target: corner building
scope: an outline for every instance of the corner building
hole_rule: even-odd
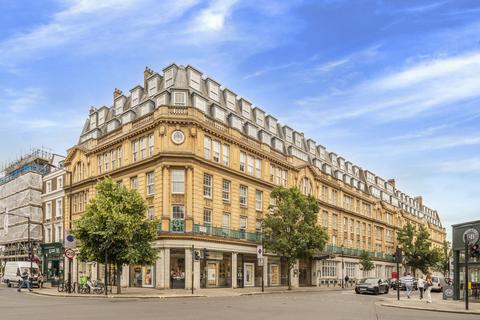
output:
[[[418,225],[426,225],[431,232],[433,246],[441,246],[446,234],[436,211],[426,207],[420,197],[411,197],[395,188],[395,180],[385,180],[334,153],[286,125],[281,125],[275,118],[210,78],[205,78],[195,67],[172,64],[159,73],[147,68],[144,72],[144,86],[136,86],[126,94],[116,88],[113,95],[113,105],[91,109],[77,145],[68,150],[65,166],[73,172],[73,219],[78,219],[84,211],[87,203],[95,194],[94,186],[98,179],[107,176],[130,188],[138,190],[148,203],[147,216],[160,218],[161,224],[154,246],[158,251],[158,258],[154,266],[124,266],[121,285],[163,288],[191,288],[193,280],[194,288],[260,286],[263,277],[266,286],[286,285],[287,271],[282,258],[266,253],[263,272],[257,261],[256,246],[261,242],[261,221],[267,213],[273,186],[298,187],[305,193],[314,195],[321,204],[317,222],[326,228],[330,237],[326,252],[309,261],[299,261],[292,272],[292,285],[337,285],[346,274],[353,280],[368,275],[360,271],[358,258],[362,250],[368,250],[375,261],[375,269],[368,274],[389,278],[394,266],[391,255],[396,245],[396,230],[408,221]],[[81,270],[93,277],[102,278],[103,267],[95,262],[83,263],[75,261],[74,276]],[[195,261],[193,250],[202,258]],[[67,198],[65,211],[69,211]]]

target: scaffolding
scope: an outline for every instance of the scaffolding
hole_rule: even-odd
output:
[[[1,169],[0,180],[0,261],[19,260],[28,260],[28,218],[30,218],[30,239],[33,248],[37,247],[41,242],[43,237],[42,218],[42,176],[50,171],[49,165],[54,157],[53,153],[44,148],[39,149],[33,149],[28,153],[19,157],[19,159],[5,166]]]

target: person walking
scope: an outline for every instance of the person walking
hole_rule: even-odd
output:
[[[21,275],[22,281],[19,285],[18,289],[16,290],[19,292],[21,292],[21,289],[25,284],[26,286],[30,292],[32,291],[31,287],[30,276],[26,269],[25,269]]]
[[[408,273],[406,277],[404,277],[405,286],[406,288],[407,298],[410,299],[410,296],[413,290],[413,284],[414,280],[410,273]]]
[[[420,300],[424,299],[423,298],[423,294],[425,287],[425,282],[421,276],[418,280],[417,285],[418,291],[419,289],[420,296]]]
[[[345,281],[345,287],[348,287],[349,276],[347,274],[344,279]]]
[[[432,278],[430,274],[429,273],[426,277],[426,285],[425,283],[426,288],[425,292],[427,301],[425,302],[429,303],[432,303],[431,291],[432,287]]]

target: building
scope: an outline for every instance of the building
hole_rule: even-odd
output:
[[[358,257],[362,250],[367,250],[375,260],[375,270],[370,274],[389,278],[393,269],[392,254],[396,245],[396,230],[408,221],[416,225],[426,225],[431,232],[433,245],[440,247],[446,235],[436,210],[428,208],[420,197],[412,197],[397,189],[394,180],[386,180],[327,149],[298,131],[279,123],[277,119],[207,76],[190,66],[185,67],[172,64],[159,73],[147,68],[144,73],[144,86],[136,86],[126,94],[116,88],[113,94],[113,105],[91,109],[77,144],[68,151],[65,165],[73,174],[73,219],[78,219],[84,211],[86,204],[94,195],[94,185],[98,179],[107,176],[139,192],[148,202],[148,216],[159,218],[162,223],[155,246],[160,254],[154,266],[125,266],[122,281],[123,285],[169,288],[175,287],[190,288],[193,269],[195,287],[232,287],[260,285],[263,276],[268,287],[286,284],[287,272],[282,258],[267,254],[263,270],[257,263],[256,246],[260,240],[262,218],[268,211],[270,192],[274,186],[298,186],[304,193],[316,196],[320,205],[319,222],[327,229],[330,236],[326,260],[300,261],[292,273],[292,285],[335,285],[346,275],[353,279],[366,275],[359,270]],[[100,278],[103,268],[93,262],[88,264],[78,263],[77,270]],[[192,262],[192,249],[207,253],[207,258]],[[344,269],[340,257],[343,251]]]
[[[49,168],[47,165],[52,159],[52,154],[45,150],[35,149],[8,165],[3,171],[0,181],[0,263],[3,264],[7,261],[24,261],[29,260],[29,254],[35,255],[43,239],[42,228],[42,176],[48,172]]]
[[[479,238],[480,230],[480,220],[477,221],[467,222],[455,225],[452,226],[452,239],[453,261],[454,299],[458,299],[465,300],[465,241],[464,243],[465,234],[471,235],[474,243],[480,244]],[[473,302],[480,302],[480,258],[476,257],[469,257],[469,273],[469,300]]]
[[[63,278],[64,263],[63,252],[64,226],[64,198],[65,194],[64,190],[65,172],[62,168],[65,156],[53,155],[49,172],[43,176],[42,189],[42,202],[43,214],[42,218],[43,226],[43,243],[40,245],[42,258],[42,269],[45,276],[44,280],[50,282]]]

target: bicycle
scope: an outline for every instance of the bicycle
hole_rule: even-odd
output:
[[[76,282],[72,284],[67,281],[65,281],[59,283],[57,288],[58,292],[64,292],[71,293],[75,293]]]

